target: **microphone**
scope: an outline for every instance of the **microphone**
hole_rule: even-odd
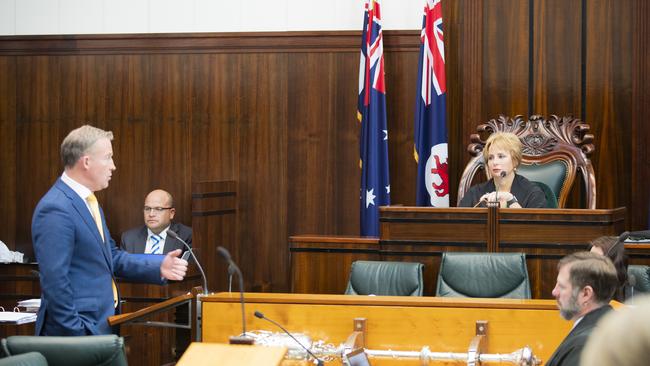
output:
[[[498,204],[499,200],[498,198],[498,194],[500,187],[500,181],[497,185],[497,181],[495,180],[496,191],[495,194],[495,200]],[[500,178],[504,178],[507,174],[505,171],[501,171],[499,174]]]
[[[235,271],[233,266],[229,264],[228,269],[228,291],[229,293],[232,292],[232,281]]]
[[[167,233],[167,234],[181,242],[187,249],[190,254],[194,260],[202,276],[203,284],[203,294],[208,296],[207,278],[204,272],[202,267],[199,262],[197,258],[193,252],[191,247],[172,230],[168,228]]]
[[[239,282],[240,298],[242,317],[242,337],[230,337],[230,344],[253,344],[253,339],[246,336],[245,306],[244,297],[244,288],[243,277],[241,272],[238,266],[234,263],[228,250],[221,246],[217,246],[217,251],[224,260],[228,262],[229,266],[229,274],[231,270],[238,274]]]
[[[290,332],[286,330],[283,326],[269,318],[265,317],[265,315],[259,311],[255,311],[254,313],[255,317],[260,318],[258,319],[263,319],[270,322],[278,327],[283,331],[290,337],[299,345],[312,357],[316,360],[317,364],[317,365],[321,366],[324,365],[324,362],[313,354],[309,349],[295,338]]]

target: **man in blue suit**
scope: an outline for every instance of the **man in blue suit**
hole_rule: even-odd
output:
[[[183,280],[187,269],[187,262],[179,257],[181,250],[172,251],[165,256],[159,256],[143,259],[117,249],[106,224],[104,216],[93,193],[107,188],[115,167],[111,142],[114,134],[88,125],[71,131],[61,144],[61,155],[65,171],[38,203],[32,218],[32,236],[35,253],[39,266],[42,295],[36,326],[36,335],[68,336],[110,334],[112,330],[106,319],[115,314],[116,290],[113,286],[115,276],[137,281],[162,284],[166,279]]]

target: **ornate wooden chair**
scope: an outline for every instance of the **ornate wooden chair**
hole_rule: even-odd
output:
[[[596,185],[594,171],[589,156],[594,150],[593,135],[588,133],[590,126],[578,119],[571,117],[560,117],[552,115],[547,119],[538,115],[534,115],[527,119],[519,115],[512,118],[502,115],[476,127],[478,133],[470,135],[469,152],[473,157],[465,168],[460,181],[458,192],[459,203],[472,184],[477,172],[481,170],[485,173],[485,163],[482,154],[487,138],[491,134],[497,132],[510,132],[516,134],[521,139],[523,157],[521,163],[517,169],[518,173],[541,186],[543,190],[549,189],[557,199],[557,207],[564,207],[578,170],[581,173],[586,192],[587,208],[596,209]],[[483,140],[481,134],[485,136]]]

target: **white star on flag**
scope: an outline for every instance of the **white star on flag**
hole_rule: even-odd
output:
[[[382,130],[384,134],[384,138],[383,139],[384,141],[388,140],[388,131],[386,130]]]
[[[366,208],[368,208],[370,204],[375,205],[374,200],[377,197],[372,193],[374,192],[374,188],[368,191],[367,190],[366,199]]]
[[[388,194],[390,194],[390,185],[389,185],[385,187],[387,195]]]

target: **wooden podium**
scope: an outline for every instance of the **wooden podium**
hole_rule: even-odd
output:
[[[584,209],[530,209],[438,208],[391,206],[380,208],[381,233],[379,238],[310,236],[304,235],[290,237],[292,291],[306,293],[343,293],[346,287],[351,262],[355,260],[384,260],[420,262],[424,264],[425,295],[434,296],[441,254],[448,251],[475,252],[522,252],[526,254],[533,298],[550,298],[557,274],[556,266],[559,259],[567,254],[586,249],[590,240],[603,235],[618,235],[625,230],[625,208],[588,210]],[[644,261],[638,262],[632,256],[632,263],[650,264],[646,255]]]
[[[289,332],[306,334],[315,342],[321,340],[335,347],[345,342],[356,329],[355,319],[364,318],[364,348],[407,351],[419,351],[425,346],[436,352],[465,352],[477,331],[477,321],[487,321],[485,353],[509,353],[528,345],[536,356],[546,361],[571,328],[572,323],[561,319],[554,300],[473,299],[417,297],[352,296],[333,295],[246,293],[246,324],[248,331],[262,330],[280,332],[273,324],[253,316],[254,311],[261,311],[267,317],[281,323]],[[203,325],[202,342],[228,343],[228,337],[241,332],[241,312],[238,294],[218,293],[201,298]],[[409,365],[420,364],[403,360],[372,359],[373,365]]]
[[[178,359],[190,342],[193,334],[190,329],[180,327],[154,326],[145,326],[137,323],[141,320],[162,324],[184,323],[189,324],[193,317],[187,306],[181,307],[160,312],[157,310],[166,307],[178,300],[187,296],[189,290],[202,283],[200,275],[191,273],[182,281],[171,281],[165,286],[118,281],[121,298],[125,300],[122,306],[122,314],[109,319],[110,325],[120,325],[120,335],[125,338],[129,364],[146,365],[159,365],[173,362]],[[150,314],[151,309],[155,310]]]

